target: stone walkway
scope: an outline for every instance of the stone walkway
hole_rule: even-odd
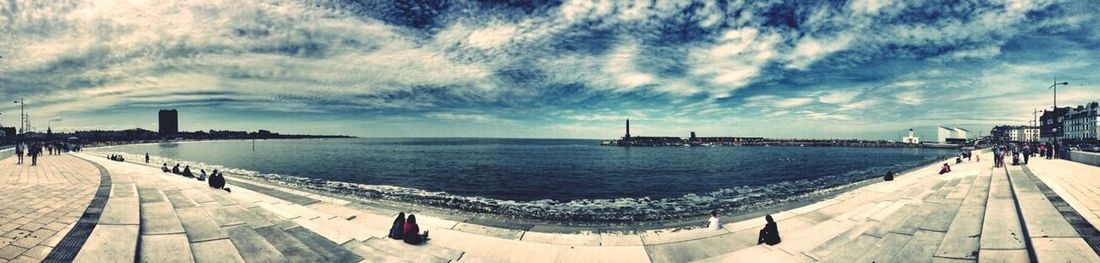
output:
[[[161,173],[155,166],[110,161],[100,156],[76,154],[109,170],[111,193],[98,223],[74,262],[551,262],[909,262],[986,261],[1004,262],[1049,261],[1100,262],[1100,258],[1061,214],[1056,201],[1043,194],[1044,182],[1060,194],[1091,220],[1097,220],[1097,180],[1062,174],[1100,175],[1100,168],[1059,161],[1036,160],[1027,168],[1036,175],[1031,177],[1021,166],[993,169],[989,154],[982,155],[986,162],[954,165],[952,174],[938,175],[939,163],[898,176],[895,181],[875,183],[815,204],[773,213],[784,242],[775,246],[755,245],[756,235],[764,219],[725,223],[719,232],[702,229],[631,231],[593,229],[566,234],[550,226],[533,226],[521,230],[491,226],[468,216],[422,214],[416,206],[401,207],[374,205],[233,177],[227,178],[233,193],[207,188],[204,182]],[[7,170],[28,168],[4,166],[0,169],[5,188],[0,202],[20,205],[0,208],[18,219],[29,212],[56,216],[71,223],[87,203],[95,189],[97,170],[92,164],[71,156],[54,156],[54,168],[43,173]],[[79,194],[38,194],[46,207],[60,206],[78,212],[31,211],[25,203],[7,201],[30,192],[16,184],[60,180],[47,178],[84,178],[66,186],[83,189]],[[398,210],[417,214],[422,229],[431,231],[432,240],[425,246],[411,246],[384,237]],[[51,246],[44,244],[7,244],[16,252],[10,259],[37,261]],[[12,229],[50,229],[48,225],[39,226],[22,224]],[[76,202],[53,199],[60,195],[84,201]]]
[[[14,156],[0,160],[0,238],[0,262],[38,262],[44,259],[70,230],[87,208],[99,184],[100,176],[98,169],[90,163],[68,155],[40,156],[38,166],[29,165],[30,158],[26,158],[27,163],[18,166]]]

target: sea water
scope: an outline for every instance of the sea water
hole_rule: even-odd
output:
[[[958,150],[909,148],[789,147],[626,147],[600,146],[598,140],[546,139],[471,139],[461,138],[355,139],[327,139],[181,142],[110,147],[100,151],[130,153],[132,159],[149,152],[157,161],[191,163],[194,167],[219,168],[234,174],[255,176],[359,198],[381,198],[464,210],[538,219],[580,221],[631,221],[672,219],[699,215],[711,210],[738,211],[828,194],[845,186],[880,177],[888,171],[898,172],[955,154]]]

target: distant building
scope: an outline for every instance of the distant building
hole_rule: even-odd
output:
[[[179,132],[178,121],[178,113],[175,109],[168,110],[159,110],[159,119],[158,123],[160,136],[165,137],[175,136]]]
[[[911,144],[917,144],[921,143],[919,137],[915,136],[914,131],[911,127],[908,131],[908,132],[907,136],[905,136],[901,137],[901,141],[902,143]]]
[[[967,140],[969,131],[968,130],[956,127],[957,128],[950,128],[941,126],[937,128],[937,138],[939,143],[955,143],[964,142]]]
[[[16,132],[16,128],[14,127],[0,127],[0,141],[4,141],[13,140],[15,137],[17,133]]]
[[[1072,140],[1097,140],[1100,133],[1097,129],[1097,125],[1098,117],[1097,110],[1100,106],[1097,102],[1093,102],[1086,105],[1079,105],[1078,107],[1069,109],[1065,114],[1062,124],[1062,129],[1064,133],[1062,138]]]
[[[1044,110],[1039,119],[1040,121],[1040,141],[1050,143],[1062,138],[1065,132],[1063,125],[1064,118],[1066,114],[1071,109],[1068,107],[1063,107],[1052,110]]]
[[[994,126],[990,133],[992,140],[1000,142],[1035,142],[1039,141],[1039,127],[1024,125],[1015,126],[1009,125]]]

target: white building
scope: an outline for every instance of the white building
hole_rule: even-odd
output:
[[[1097,129],[1098,115],[1097,111],[1100,106],[1096,101],[1083,106],[1079,105],[1078,107],[1069,109],[1066,113],[1062,123],[1063,139],[1088,140],[1093,140],[1100,139],[1100,130]]]
[[[1011,129],[1007,130],[1007,135],[1010,141],[1021,142],[1035,142],[1039,140],[1039,128],[1032,126],[1018,126]]]
[[[950,128],[941,126],[937,128],[937,136],[938,142],[942,143],[946,143],[949,141],[964,141],[968,138],[969,132],[968,130],[956,127],[954,128]]]
[[[913,129],[909,129],[908,132],[907,136],[905,136],[901,137],[901,141],[902,143],[911,144],[919,144],[920,142],[919,137],[915,136],[914,131]]]

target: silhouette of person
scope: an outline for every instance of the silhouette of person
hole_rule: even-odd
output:
[[[781,242],[781,239],[778,231],[777,224],[774,220],[771,215],[766,215],[765,218],[767,222],[764,228],[760,230],[758,241],[758,245],[761,244],[775,245]]]

